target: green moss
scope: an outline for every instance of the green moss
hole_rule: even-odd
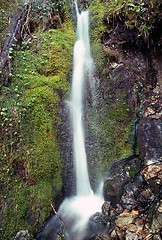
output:
[[[106,189],[106,192],[107,196],[114,197],[115,195],[114,191],[113,190],[112,183],[110,182],[106,182],[104,185],[104,189]]]
[[[94,42],[92,45],[91,50],[93,56],[95,67],[96,65],[97,71],[99,71],[101,73],[104,67],[104,66],[106,59],[106,55],[105,55],[101,45],[101,43],[97,42],[98,43]]]
[[[109,107],[103,111],[102,109],[102,113],[97,114],[94,112],[89,113],[89,123],[91,122],[86,128],[86,138],[93,139],[97,136],[97,142],[93,144],[95,146],[93,150],[95,155],[88,156],[88,160],[90,165],[90,173],[92,181],[101,178],[101,172],[104,176],[108,172],[113,162],[114,162],[120,159],[125,158],[129,156],[133,153],[132,144],[132,138],[130,141],[130,119],[128,119],[128,115],[119,117],[116,120],[116,115],[119,116],[119,112],[116,112],[116,110],[111,110],[114,112],[110,115]]]
[[[3,87],[0,102],[1,106],[0,124],[2,125],[3,137],[0,143],[1,150],[0,157],[0,166],[3,166],[0,171],[0,184],[2,187],[1,200],[0,204],[3,212],[1,234],[3,239],[10,239],[14,236],[16,232],[22,229],[29,229],[31,235],[39,231],[49,216],[51,211],[51,201],[55,206],[55,200],[62,191],[62,160],[60,154],[59,140],[57,138],[57,134],[56,125],[59,120],[58,116],[59,105],[62,97],[65,97],[69,90],[69,79],[71,74],[73,47],[76,37],[73,27],[67,17],[67,21],[59,29],[37,34],[35,39],[25,50],[15,53],[12,74],[12,82],[8,88]],[[8,106],[6,106],[6,99],[8,99]],[[4,124],[5,118],[9,119]]]
[[[107,11],[106,2],[102,2],[99,0],[94,0],[90,6],[90,10],[92,13],[92,15],[90,21],[90,25],[91,33],[90,31],[91,38],[93,42],[100,42],[101,38],[102,37],[104,32],[106,31],[107,27],[103,22],[103,17],[105,12],[106,13]]]
[[[119,122],[125,123],[126,121],[126,123],[130,121],[130,113],[129,113],[130,111],[128,105],[126,104],[125,95],[124,91],[118,91],[117,89],[116,94],[116,99],[113,105],[111,103],[110,108],[108,105],[107,116],[111,119],[113,119]]]
[[[127,128],[127,126],[123,126],[119,125],[117,121],[109,119],[110,118],[104,117],[100,117],[99,124],[100,143],[101,149],[101,153],[104,169],[106,169],[106,173],[108,171],[112,163],[113,162],[118,160],[119,159],[127,157],[131,154],[131,147],[128,141]]]
[[[132,179],[136,173],[136,170],[134,169],[130,169],[129,174],[131,178]]]
[[[141,35],[146,38],[147,37],[151,34],[153,29],[154,29],[154,24],[157,20],[158,22],[159,17],[157,13],[160,13],[161,4],[160,4],[159,0],[151,1],[153,0],[144,1],[140,1],[134,2],[134,0],[128,0],[130,1],[123,0],[119,0],[115,1],[113,0],[107,1],[99,0],[95,0],[91,3],[90,7],[93,17],[92,16],[93,33],[94,39],[98,39],[100,41],[101,37],[102,37],[104,32],[107,31],[109,32],[113,30],[116,25],[116,22],[121,20],[125,22],[126,26],[131,29],[135,27],[138,29],[140,35]],[[103,16],[105,20],[103,23]],[[105,23],[107,23],[107,28],[105,24]],[[142,15],[143,17],[140,16]]]
[[[117,91],[116,96],[116,100],[113,104],[108,101],[106,105],[102,107],[97,115],[93,112],[90,113],[90,121],[93,123],[87,127],[87,137],[90,137],[94,135],[94,131],[96,132],[97,138],[99,141],[99,146],[96,151],[98,152],[96,154],[98,161],[97,165],[100,161],[100,166],[97,167],[97,171],[101,171],[105,174],[107,173],[112,163],[113,162],[126,157],[130,156],[133,152],[133,146],[132,135],[130,135],[131,127],[131,122],[130,111],[128,111],[128,107],[125,101],[125,96],[124,92],[120,92],[120,95]],[[102,164],[102,169],[100,168]]]

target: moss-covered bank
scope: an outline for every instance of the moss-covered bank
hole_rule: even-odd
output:
[[[60,102],[62,98],[66,96],[69,90],[69,83],[68,83],[72,65],[72,51],[75,40],[75,32],[68,15],[69,7],[70,6],[66,5],[66,14],[64,14],[64,20],[57,29],[49,29],[43,33],[41,30],[34,32],[33,39],[22,50],[17,45],[17,51],[12,56],[12,66],[10,74],[10,81],[7,87],[3,85],[1,89],[0,104],[0,122],[1,126],[0,157],[0,185],[2,190],[0,199],[1,221],[0,233],[1,239],[10,239],[14,236],[16,232],[22,229],[29,229],[31,235],[39,231],[44,224],[46,219],[50,216],[51,210],[51,201],[56,207],[56,201],[62,193],[62,161],[60,153],[59,141],[57,137],[56,125],[60,120],[57,116]]]

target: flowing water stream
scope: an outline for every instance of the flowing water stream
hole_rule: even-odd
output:
[[[74,149],[73,147],[74,156],[74,160],[76,175],[77,191],[77,195],[83,196],[92,194],[92,191],[90,185],[88,174],[87,162],[86,155],[84,138],[83,117],[83,101],[85,78],[91,71],[93,64],[92,59],[90,53],[89,41],[88,26],[88,11],[80,13],[82,14],[77,14],[78,18],[77,31],[78,39],[74,47],[74,61],[73,65],[74,67],[73,71],[72,84],[72,94],[71,99],[72,113],[73,135]]]
[[[83,116],[83,102],[85,83],[85,79],[91,82],[93,75],[93,61],[91,55],[90,49],[89,30],[89,13],[90,12],[86,11],[79,13],[77,6],[77,40],[74,47],[73,73],[72,80],[71,108],[73,129],[73,138],[74,146],[73,150],[75,171],[76,173],[76,183],[77,187],[76,196],[66,199],[65,200],[60,207],[59,213],[64,220],[74,221],[73,222],[72,232],[77,232],[77,236],[79,240],[83,238],[85,229],[89,219],[95,212],[100,212],[103,201],[102,190],[95,194],[92,190],[90,184],[88,173],[87,161],[86,154],[84,137]]]
[[[61,205],[58,211],[58,214],[61,218],[68,230],[69,234],[69,239],[81,240],[85,237],[86,233],[86,228],[90,217],[95,213],[101,211],[101,207],[104,201],[102,193],[102,185],[99,189],[96,194],[93,191],[90,184],[88,172],[87,159],[86,155],[84,135],[83,118],[83,107],[85,87],[85,81],[91,81],[93,76],[93,61],[91,55],[90,49],[89,30],[89,11],[84,11],[79,14],[78,8],[76,2],[77,22],[77,40],[74,47],[73,66],[72,85],[71,100],[69,105],[71,109],[71,114],[73,130],[73,151],[74,167],[76,175],[76,195],[70,198],[66,198]],[[52,230],[52,226],[56,225],[56,221],[57,215],[50,223],[48,223],[44,231],[44,235]]]

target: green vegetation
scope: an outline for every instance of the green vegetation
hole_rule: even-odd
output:
[[[133,137],[130,135],[131,129],[131,117],[130,112],[127,105],[122,102],[124,102],[123,100],[125,96],[121,91],[121,93],[117,92],[116,97],[113,108],[112,104],[108,101],[104,108],[105,109],[102,113],[98,115],[97,124],[98,122],[97,133],[99,139],[100,149],[100,153],[102,164],[102,171],[106,173],[109,169],[112,163],[113,162],[126,157],[130,156],[132,153],[132,139],[129,138]]]
[[[58,29],[51,29],[45,32],[35,32],[32,42],[29,42],[25,49],[16,51],[13,55],[12,66],[10,74],[10,83],[8,87],[2,86],[0,100],[0,124],[1,128],[0,153],[0,186],[2,190],[0,197],[0,204],[2,215],[0,230],[0,238],[7,239],[11,239],[17,231],[24,229],[28,229],[31,235],[40,230],[51,211],[50,203],[55,204],[55,200],[61,192],[62,188],[62,161],[60,155],[59,141],[57,137],[56,125],[60,120],[58,116],[59,105],[62,97],[67,95],[69,90],[69,79],[72,66],[72,57],[73,47],[76,36],[67,14],[65,22],[60,25]]]
[[[14,0],[10,0],[6,1],[5,0],[1,0],[0,5],[1,3],[0,14],[0,36],[1,44],[1,48],[3,48],[4,42],[6,38],[7,36],[8,38],[9,32],[9,27],[11,23],[11,18],[16,14],[14,13],[18,11],[18,5],[17,3],[18,1],[15,2]]]
[[[138,28],[139,34],[146,38],[151,34],[153,29],[154,29],[154,24],[157,20],[158,18],[158,14],[157,14],[160,10],[161,4],[159,0],[138,1],[130,0],[111,0],[107,1],[97,0],[93,0],[90,6],[93,16],[91,22],[92,20],[93,29],[94,29],[93,33],[94,39],[95,39],[100,41],[102,35],[107,28],[107,26],[109,27],[108,31],[112,31],[115,27],[117,21],[121,21],[125,22],[126,26],[131,29],[134,27]],[[103,23],[103,19],[104,17],[105,21]]]

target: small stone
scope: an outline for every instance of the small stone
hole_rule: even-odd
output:
[[[112,68],[116,68],[118,65],[118,64],[114,62],[115,63],[111,63]]]
[[[148,112],[145,112],[144,115],[145,118],[149,115]]]
[[[155,101],[156,99],[153,95],[151,99],[151,100]]]
[[[160,204],[160,205],[157,210],[158,210],[158,212],[162,213],[162,200]]]
[[[144,221],[144,219],[142,218],[137,218],[135,221],[135,223],[136,225],[141,226],[143,227]]]
[[[126,234],[125,239],[128,240],[138,240],[138,236],[135,234],[130,232]]]
[[[143,225],[131,224],[130,223],[128,231],[130,232],[137,233],[141,231],[142,231]]]
[[[118,217],[116,221],[116,225],[120,228],[122,228],[127,227],[128,229],[128,226],[134,222],[134,218],[138,216],[139,214],[139,212],[138,211],[134,211],[134,210],[130,212],[128,210],[124,210],[124,212],[118,216]]]
[[[124,64],[117,64],[116,62],[112,62],[114,63],[111,63],[111,67],[113,68],[117,68],[123,65]]]
[[[112,239],[116,239],[117,235],[116,231],[114,229],[111,233],[111,237]]]
[[[136,225],[134,224],[130,224],[129,227],[129,231],[132,232],[136,232]]]
[[[102,213],[105,215],[109,215],[110,213],[110,202],[109,201],[105,201],[102,207]]]
[[[124,212],[119,215],[119,217],[131,217],[129,216],[134,217],[135,217],[139,215],[139,212],[134,210],[130,212],[128,211],[130,210],[125,209]]]
[[[161,171],[162,170],[162,166],[158,165],[152,165],[148,166],[148,168],[145,168],[142,173],[143,173],[144,176],[146,180],[148,180],[157,176],[158,176],[158,175]]]
[[[148,107],[147,110],[148,113],[151,114],[155,114],[155,112],[152,108]]]
[[[131,216],[134,218],[138,216],[139,214],[139,212],[134,210],[131,212]]]
[[[134,218],[133,220],[132,216],[128,217],[121,217],[116,220],[116,225],[120,228],[126,227],[130,224],[133,223]]]
[[[13,239],[14,240],[30,240],[31,239],[29,234],[28,230],[23,230],[19,231]]]

